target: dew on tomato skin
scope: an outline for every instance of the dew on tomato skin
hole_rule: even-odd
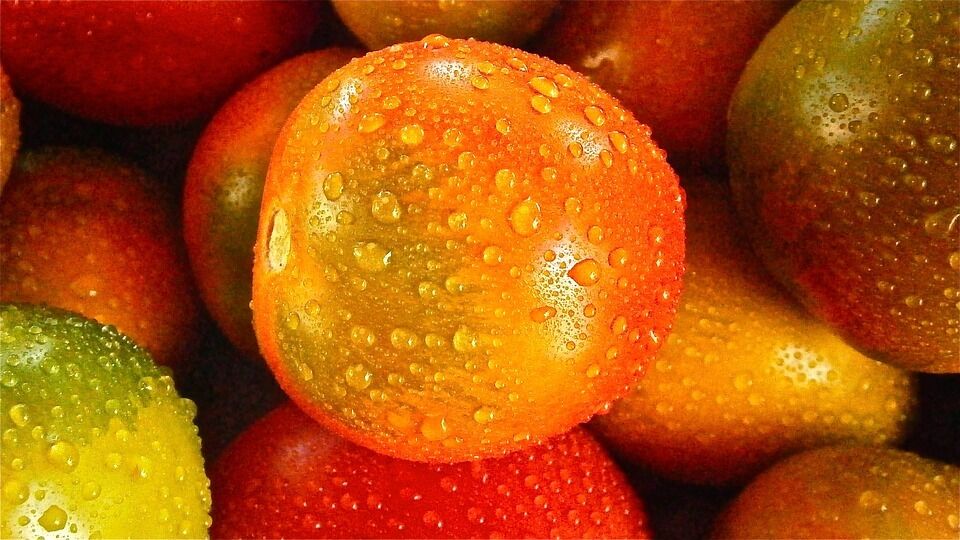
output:
[[[593,259],[589,258],[577,262],[569,271],[567,275],[575,281],[579,286],[588,287],[595,285],[600,281],[601,275],[601,268],[598,262]]]
[[[521,236],[531,236],[536,233],[540,226],[541,218],[541,209],[539,204],[535,201],[527,199],[516,204],[511,211],[509,218],[510,225],[514,232]]]
[[[536,308],[530,312],[530,319],[535,322],[539,323],[543,323],[553,318],[557,314],[557,310],[553,307],[549,306],[545,306]]]
[[[383,114],[377,113],[372,113],[368,114],[364,114],[361,118],[358,124],[358,131],[361,133],[373,133],[377,131],[386,124],[386,118]]]
[[[538,112],[544,114],[550,113],[553,109],[553,106],[549,98],[543,95],[538,94],[533,96],[530,100],[530,104],[533,109]]]

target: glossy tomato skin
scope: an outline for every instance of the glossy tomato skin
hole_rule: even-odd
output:
[[[396,457],[427,461],[456,461],[501,455],[571,429],[624,393],[667,334],[677,301],[683,254],[682,196],[675,176],[643,128],[611,98],[577,74],[546,59],[503,46],[436,37],[372,53],[337,71],[302,101],[279,137],[265,188],[254,267],[254,318],[260,349],[286,392],[325,427],[359,444]]]
[[[20,135],[20,102],[13,93],[7,76],[0,65],[0,191],[5,185],[12,167],[14,158],[19,147]]]
[[[253,252],[264,180],[275,141],[286,119],[306,93],[333,71],[362,53],[353,49],[331,48],[294,57],[265,73],[244,87],[223,106],[207,127],[197,144],[187,174],[183,203],[184,231],[187,248],[200,291],[211,313],[234,344],[250,357],[257,357],[258,349],[252,326],[251,299]]]
[[[641,121],[652,128],[654,138],[667,152],[670,163],[682,171],[716,170],[723,166],[726,111],[740,72],[764,35],[792,5],[794,1],[708,1],[662,0],[635,2],[610,1],[565,2],[535,45],[535,50],[582,73],[616,97]]]
[[[239,85],[305,43],[318,22],[316,7],[312,2],[220,2],[204,0],[193,2],[139,1],[89,2],[71,1],[3,2],[1,27],[2,61],[19,91],[77,115],[109,123],[138,126],[182,122],[210,112]]]
[[[15,166],[13,176],[0,201],[0,301],[44,304],[63,308],[117,327],[149,351],[159,363],[176,367],[191,350],[197,337],[200,309],[172,210],[163,200],[159,190],[135,167],[99,151],[62,148],[49,148],[22,154]]]
[[[857,447],[832,447],[813,450],[791,457],[764,472],[741,493],[717,523],[713,537],[722,538],[956,538],[960,529],[960,468],[921,457],[915,454],[892,449]]]
[[[370,451],[330,434],[292,404],[276,410],[236,439],[211,470],[215,504],[213,538],[452,538],[591,537],[632,538],[649,537],[641,504],[614,463],[584,429],[577,428],[548,442],[502,458],[455,464],[427,464],[395,459]]]
[[[960,40],[955,39],[960,21],[960,7],[955,3],[920,4],[894,1],[868,4],[804,2],[795,7],[767,37],[743,74],[730,108],[729,157],[734,194],[743,219],[757,225],[750,230],[763,261],[811,312],[831,324],[849,341],[869,355],[908,369],[931,372],[960,372],[960,328],[958,276],[960,269],[960,185],[957,181],[960,164],[960,126],[957,122]]]
[[[114,329],[65,311],[46,307],[0,304],[0,395],[3,411],[0,421],[2,436],[0,534],[5,538],[195,538],[205,536],[210,523],[210,495],[194,419],[196,409],[191,401],[178,397],[168,370],[156,366],[144,351]]]
[[[741,484],[781,457],[808,448],[839,443],[874,445],[895,444],[903,439],[916,408],[916,384],[908,373],[866,357],[832,334],[830,329],[802,310],[763,269],[738,225],[728,189],[716,180],[702,178],[685,182],[688,206],[686,270],[680,308],[670,337],[635,391],[614,404],[609,414],[596,418],[593,424],[618,453],[663,475],[691,483]]]
[[[475,0],[467,2],[439,2],[428,0],[333,0],[333,5],[340,17],[350,30],[370,49],[375,50],[399,43],[418,40],[430,34],[440,33],[453,38],[471,38],[511,45],[520,45],[541,27],[557,4],[556,0]]]

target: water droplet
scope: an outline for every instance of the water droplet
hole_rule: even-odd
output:
[[[361,133],[372,133],[380,129],[386,122],[386,117],[380,113],[372,113],[370,114],[364,114],[360,119],[358,123],[358,131]]]
[[[599,282],[601,275],[601,266],[593,259],[589,258],[578,262],[570,269],[567,275],[580,285],[585,287],[594,285]]]
[[[503,258],[503,250],[497,246],[487,246],[482,253],[482,258],[485,264],[492,266],[500,264]]]
[[[383,190],[377,193],[371,200],[371,213],[376,220],[382,223],[388,224],[395,223],[401,219],[401,206],[397,197],[392,192]]]
[[[828,105],[831,110],[835,112],[842,112],[846,110],[849,106],[849,101],[847,95],[843,93],[835,93],[829,98]]]
[[[512,210],[509,219],[511,227],[515,233],[521,236],[528,237],[536,233],[540,226],[541,212],[540,206],[537,202],[527,199],[515,205]]]
[[[48,450],[47,456],[49,461],[60,469],[67,471],[71,471],[76,468],[79,458],[79,454],[77,448],[72,444],[62,440],[53,444]]]
[[[612,146],[620,153],[626,153],[629,147],[628,139],[626,135],[622,133],[617,131],[612,131],[608,137]]]
[[[370,386],[374,375],[362,364],[358,363],[347,367],[344,373],[346,383],[351,387],[357,390],[363,390]]]
[[[271,227],[268,238],[267,247],[267,254],[268,264],[271,271],[276,272],[282,271],[286,266],[290,250],[291,242],[289,225],[285,211],[282,209],[277,209],[274,213],[271,222]]]
[[[515,187],[516,179],[516,175],[511,169],[499,169],[495,175],[495,184],[498,190],[502,192],[508,192]]]
[[[603,110],[599,107],[593,105],[589,105],[584,110],[584,114],[589,121],[593,124],[598,127],[603,126],[606,120]]]
[[[608,260],[611,267],[617,268],[621,268],[625,267],[629,259],[629,252],[625,249],[621,247],[613,250],[609,253]]]
[[[480,407],[474,412],[473,417],[476,422],[481,424],[485,424],[493,421],[495,417],[495,410],[490,407]]]
[[[532,108],[538,112],[545,114],[552,111],[552,105],[549,98],[545,96],[537,94],[533,96],[530,101]]]
[[[452,148],[460,145],[463,137],[462,132],[455,128],[450,128],[445,130],[442,136],[443,143]]]
[[[489,88],[490,84],[488,78],[480,74],[474,74],[470,79],[471,85],[476,88],[481,90],[485,90]]]
[[[49,532],[59,531],[65,527],[68,518],[66,511],[56,505],[52,505],[39,517],[38,522],[43,528]]]
[[[623,316],[618,316],[614,318],[611,324],[611,330],[614,335],[621,335],[625,333],[628,329],[628,323],[627,319]]]
[[[450,40],[446,37],[440,34],[430,34],[422,39],[421,42],[425,48],[430,49],[447,48],[450,44]]]
[[[437,441],[445,439],[448,435],[448,429],[445,418],[442,416],[428,416],[423,421],[420,428],[422,435],[427,439],[431,441]]]
[[[419,124],[410,124],[402,127],[400,131],[400,136],[402,143],[413,146],[418,145],[424,140],[424,130]]]
[[[557,98],[559,95],[559,89],[554,81],[541,76],[530,79],[529,84],[532,88],[544,96],[551,98]]]
[[[531,310],[529,315],[531,320],[538,323],[542,323],[554,317],[557,312],[555,308],[548,306],[543,306]]]
[[[327,175],[323,183],[323,191],[326,198],[331,201],[336,201],[342,196],[344,187],[343,178],[339,172],[334,172]]]
[[[602,242],[604,237],[602,228],[598,226],[594,225],[589,228],[587,234],[588,241],[593,244],[598,244]]]
[[[353,251],[354,258],[361,269],[371,272],[378,272],[384,270],[391,262],[392,252],[375,242],[361,242],[354,246]]]
[[[928,215],[924,223],[924,228],[927,234],[934,237],[947,238],[957,230],[958,221],[960,221],[960,205],[955,207],[947,208],[935,213]]]
[[[585,373],[588,378],[594,378],[598,376],[601,372],[601,367],[597,364],[591,364],[587,369]]]
[[[9,416],[16,426],[25,427],[30,421],[30,416],[25,404],[17,404],[10,408],[8,412]]]
[[[495,124],[495,127],[498,132],[504,135],[508,134],[511,129],[511,125],[508,119],[504,118],[498,119]]]

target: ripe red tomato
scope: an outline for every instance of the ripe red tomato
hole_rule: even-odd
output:
[[[56,1],[0,2],[0,57],[19,91],[78,115],[110,123],[130,125],[147,125],[185,121],[209,112],[241,83],[305,43],[318,22],[316,7],[312,2],[274,2],[266,1],[220,2],[207,0],[186,2],[120,0],[108,2]]]
[[[254,268],[254,318],[260,348],[287,393],[325,427],[355,442],[393,456],[418,460],[453,461],[502,455],[566,431],[592,416],[627,391],[666,337],[678,298],[683,256],[683,202],[677,179],[644,127],[600,89],[572,71],[540,57],[501,45],[431,36],[421,42],[395,46],[357,59],[330,76],[301,102],[278,139],[265,186]]]
[[[0,301],[46,304],[73,311],[106,324],[112,324],[152,354],[159,364],[178,365],[192,348],[197,335],[199,303],[194,292],[185,254],[180,244],[172,209],[164,204],[157,188],[136,168],[101,152],[59,148],[25,153],[16,164],[0,203]]]
[[[183,200],[184,234],[193,269],[202,295],[211,313],[232,342],[250,357],[258,357],[250,307],[252,280],[253,251],[264,182],[271,153],[284,122],[306,93],[333,71],[362,53],[354,49],[330,48],[298,56],[285,62],[265,73],[239,91],[218,111],[197,144],[188,170]]]
[[[229,447],[212,468],[213,538],[397,538],[648,537],[641,503],[615,464],[585,430],[578,428],[541,445],[525,449],[506,457],[469,463],[435,465],[395,459],[371,451],[334,436],[292,405],[283,406],[255,424]]]
[[[957,467],[893,449],[850,447],[832,447],[805,452],[784,460],[758,476],[737,498],[717,523],[714,533],[715,538],[895,538],[956,539],[960,533],[960,472]]]
[[[9,78],[0,66],[0,190],[2,190],[11,170],[14,158],[19,147],[20,133],[20,103],[10,87]]]
[[[792,5],[794,1],[689,1],[685,0],[629,1],[613,0],[566,2],[543,33],[543,41],[536,46],[537,51],[582,73],[616,97],[641,121],[651,126],[655,140],[667,151],[671,164],[682,170],[722,168],[727,107],[741,70],[764,35]]]

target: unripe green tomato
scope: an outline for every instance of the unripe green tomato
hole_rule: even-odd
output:
[[[39,306],[0,304],[0,381],[2,456],[0,460],[0,538],[193,538],[205,536],[210,523],[209,481],[205,475],[197,430],[193,423],[195,404],[178,396],[167,368],[158,368],[144,351],[113,328],[68,312]]]
[[[958,119],[960,88],[960,2],[881,1],[876,3],[802,1],[768,34],[743,73],[729,110],[728,153],[735,199],[765,263],[811,312],[831,324],[851,343],[870,356],[908,369],[931,372],[960,372],[960,226],[960,123]]]

